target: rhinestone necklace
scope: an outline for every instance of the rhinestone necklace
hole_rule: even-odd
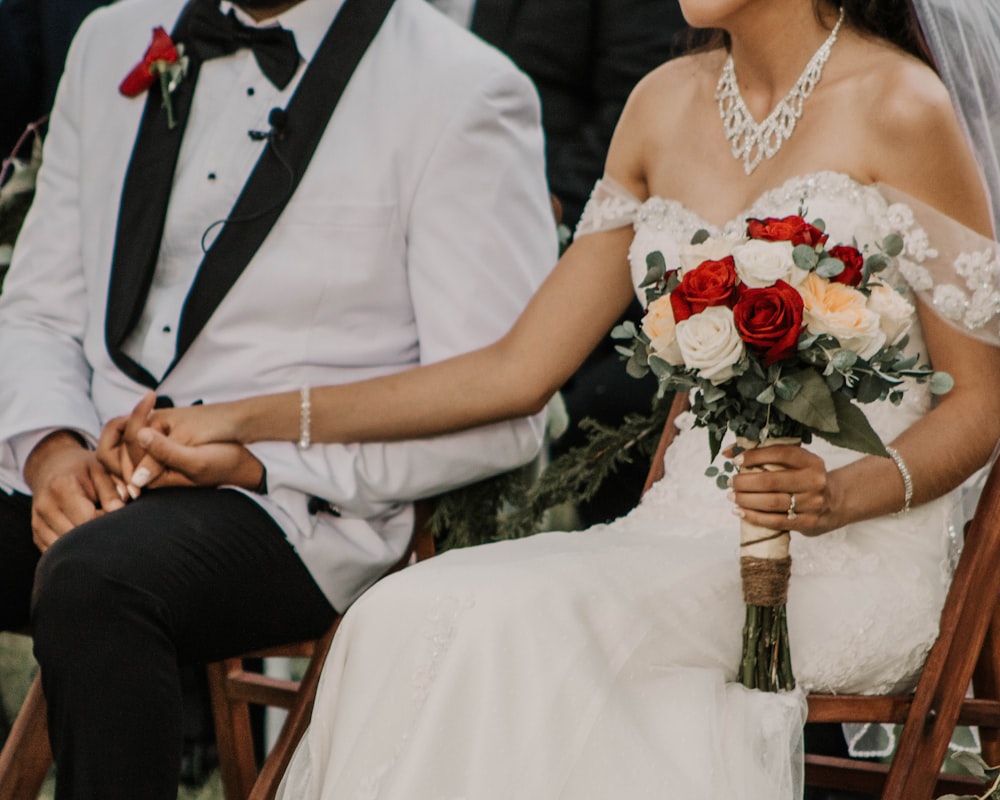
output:
[[[844,10],[841,8],[840,16],[828,37],[812,57],[805,69],[786,96],[782,98],[763,122],[758,125],[744,102],[735,75],[732,54],[728,56],[717,85],[715,94],[726,137],[730,144],[733,157],[742,160],[746,175],[751,174],[764,158],[771,159],[791,135],[802,112],[803,105],[818,83],[844,18]]]

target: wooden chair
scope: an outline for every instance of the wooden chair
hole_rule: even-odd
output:
[[[226,800],[272,800],[298,743],[308,726],[323,664],[341,618],[339,616],[320,639],[272,648],[209,664],[207,668],[222,782]],[[288,714],[277,738],[258,773],[249,713],[250,705],[287,708]],[[413,539],[405,555],[390,572],[397,570],[415,560],[422,560],[434,555],[434,539],[427,522],[430,509],[428,504],[418,503]],[[300,682],[270,677],[247,667],[247,661],[270,657],[308,658],[308,663]]]
[[[808,722],[860,722],[901,724],[894,756],[890,764],[806,754],[806,783],[812,786],[878,794],[885,800],[928,800],[944,792],[981,794],[985,787],[970,777],[940,773],[956,725],[979,726],[984,759],[991,765],[1000,763],[1000,607],[997,602],[1000,591],[1000,465],[994,465],[966,534],[965,544],[941,616],[940,631],[913,694],[878,696],[809,694],[808,699]],[[676,434],[675,417],[688,406],[686,396],[678,396],[674,401],[644,489],[663,476],[663,454]],[[975,698],[965,697],[971,680]]]
[[[308,724],[323,663],[340,620],[339,616],[321,638],[275,647],[207,665],[207,670],[225,800],[271,800],[296,747]],[[36,675],[0,755],[0,800],[29,800],[38,796],[52,761],[46,718],[47,710],[40,677]],[[288,709],[288,714],[277,739],[258,774],[249,715],[249,705],[273,706]],[[246,667],[246,660],[273,656],[301,657],[309,659],[301,682],[267,677]],[[434,554],[434,540],[428,524],[430,505],[418,502],[413,537],[406,553],[390,572]]]
[[[0,798],[7,800],[29,800],[38,796],[52,761],[52,755],[49,744],[46,716],[47,708],[42,690],[40,676],[36,675],[18,713],[0,755]]]

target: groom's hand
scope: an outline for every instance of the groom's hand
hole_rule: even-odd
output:
[[[98,460],[96,454],[85,447],[74,434],[67,431],[57,431],[42,440],[31,453],[24,467],[25,480],[32,491],[32,527],[35,544],[43,552],[58,538],[74,528],[103,514],[120,508],[124,505],[113,478]]]
[[[261,462],[241,444],[230,442],[216,442],[193,445],[185,444],[151,427],[138,431],[137,440],[146,455],[137,463],[132,476],[132,484],[142,487],[157,488],[168,486],[208,486],[233,485],[253,491],[261,491],[264,481],[264,468]]]

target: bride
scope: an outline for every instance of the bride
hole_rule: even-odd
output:
[[[131,420],[110,424],[101,443],[101,458],[118,465],[124,436],[135,458],[144,449],[145,486],[225,481],[234,462],[253,458],[242,444],[271,439],[343,442],[426,436],[536,411],[562,383],[622,312],[646,271],[645,254],[657,248],[674,264],[697,229],[739,236],[749,219],[795,214],[824,219],[832,241],[870,243],[898,231],[906,250],[887,280],[901,289],[916,316],[909,348],[953,376],[955,388],[934,404],[924,385],[909,386],[901,405],[869,404],[865,413],[899,459],[860,456],[822,443],[746,452],[742,465],[779,464],[780,472],[735,475],[728,496],[702,475],[709,459],[706,432],[684,427],[667,453],[664,477],[628,517],[579,533],[554,533],[443,554],[378,583],[349,610],[328,658],[311,725],[284,780],[282,798],[444,800],[726,797],[768,800],[800,797],[803,691],[878,693],[911,687],[936,636],[954,548],[951,519],[957,487],[987,461],[1000,432],[1000,331],[996,318],[997,255],[984,176],[997,193],[996,156],[969,150],[966,132],[982,146],[990,125],[957,96],[962,123],[926,52],[915,12],[906,0],[681,0],[689,24],[724,31],[717,44],[660,67],[641,82],[628,103],[576,240],[510,333],[494,345],[453,360],[374,381],[311,390],[311,415],[301,413],[299,392],[189,409],[137,408]],[[733,683],[739,656],[743,610],[738,564],[737,517],[772,529],[794,528],[788,613],[796,691],[773,694],[746,690]],[[997,31],[993,0],[921,0],[920,14],[943,72],[948,63],[939,37],[960,26]]]

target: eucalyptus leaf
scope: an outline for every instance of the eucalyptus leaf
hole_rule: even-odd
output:
[[[928,384],[931,392],[938,395],[948,393],[954,386],[954,380],[950,374],[941,371],[933,373]]]
[[[904,241],[900,235],[896,233],[891,233],[883,241],[882,247],[886,255],[890,257],[895,257],[902,253],[904,246]]]
[[[815,271],[820,277],[831,278],[841,274],[845,268],[843,261],[837,258],[829,257],[825,257],[818,261]]]
[[[856,388],[856,397],[859,403],[868,403],[878,401],[882,396],[886,383],[876,375],[872,373],[868,373],[863,375]]]
[[[793,260],[797,267],[807,271],[811,270],[817,265],[819,258],[814,248],[805,244],[801,244],[794,247],[792,254]]]
[[[858,360],[858,355],[852,351],[847,349],[839,349],[833,353],[830,360],[836,369],[843,371],[850,369]]]
[[[636,378],[643,378],[649,373],[650,369],[646,364],[636,361],[634,356],[626,362],[626,371],[629,376]]]
[[[890,258],[881,253],[876,253],[867,257],[864,262],[864,266],[869,274],[875,274],[882,271],[891,265]]]
[[[704,242],[710,238],[709,232],[705,229],[698,229],[692,237],[691,242],[692,245],[698,245]]]
[[[719,387],[713,385],[704,388],[702,393],[705,404],[712,405],[725,397],[725,391]]]
[[[661,379],[666,378],[672,375],[672,368],[668,363],[659,357],[654,355],[652,355],[647,358],[648,365],[656,377]]]
[[[820,218],[816,218],[811,224],[821,232],[826,232],[826,224],[824,219]]]
[[[793,376],[784,376],[774,384],[775,390],[778,396],[785,400],[792,400],[801,389],[801,385],[797,379]]]
[[[653,285],[662,279],[666,272],[666,263],[662,252],[658,251],[653,251],[646,256],[647,272],[639,288],[642,288]]]
[[[615,350],[621,355],[627,358],[631,358],[634,354],[634,350],[621,345],[615,345]]]
[[[825,380],[813,370],[808,369],[790,374],[786,378],[794,378],[802,387],[790,401],[777,396],[774,402],[775,407],[790,418],[811,429],[826,432],[836,432],[838,429],[833,396]]]
[[[638,332],[634,322],[629,320],[615,326],[610,333],[611,337],[615,339],[631,339],[638,335]]]
[[[834,432],[815,430],[816,435],[837,446],[863,453],[885,457],[889,456],[880,438],[871,426],[865,414],[844,395],[838,393],[832,395],[840,431]]]
[[[766,405],[772,404],[776,398],[776,393],[773,386],[767,386],[755,399],[760,403]]]
[[[719,475],[716,479],[716,484],[719,489],[724,490],[728,489],[730,484],[730,480],[728,476],[724,475]]]

